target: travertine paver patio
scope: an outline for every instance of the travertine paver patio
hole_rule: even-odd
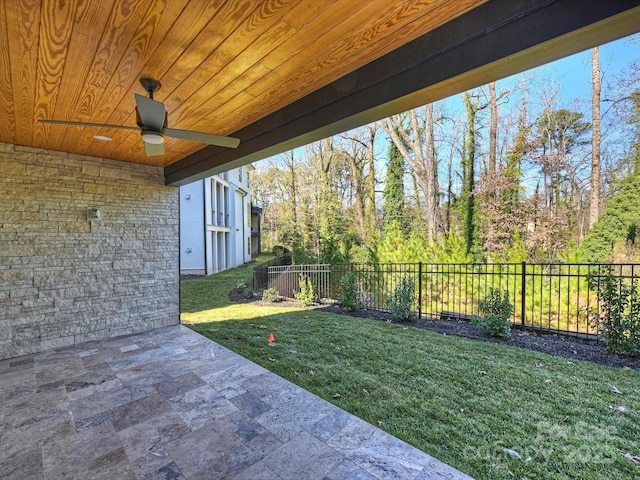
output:
[[[0,361],[0,478],[17,479],[89,478],[114,480],[142,478],[153,479],[461,479],[469,477],[211,341],[183,326],[175,326],[106,341],[87,343],[70,348]]]

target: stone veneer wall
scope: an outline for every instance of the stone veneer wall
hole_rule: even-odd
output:
[[[179,323],[179,229],[178,188],[165,186],[162,168],[43,150],[0,143],[0,359],[13,357],[88,341],[142,331]],[[87,208],[98,208],[103,216],[99,221],[87,221]]]

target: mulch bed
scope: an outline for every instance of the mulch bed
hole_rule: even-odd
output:
[[[597,364],[640,371],[640,358],[614,354],[600,341],[583,339],[572,336],[552,333],[538,333],[513,327],[511,336],[508,340],[497,339],[486,334],[478,327],[471,325],[467,320],[452,320],[424,319],[402,323],[405,325],[429,330],[445,335],[452,335],[477,340],[504,344],[541,352],[571,360],[589,361]],[[363,309],[355,312],[348,312],[341,306],[337,304],[328,305],[319,304],[304,308],[326,311],[333,313],[393,323],[400,323],[393,320],[390,314],[384,312]],[[264,306],[273,306],[292,305],[303,307],[298,302],[287,300],[276,303],[263,302],[260,295],[249,299],[244,298],[240,292],[230,292],[229,299],[236,303],[257,303]]]

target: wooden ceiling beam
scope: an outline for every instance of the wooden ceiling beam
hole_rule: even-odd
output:
[[[232,134],[242,140],[240,146],[234,150],[210,146],[189,155],[165,168],[166,184],[180,185],[304,145],[341,132],[487,83],[637,32],[640,24],[640,0],[492,0],[314,92]]]

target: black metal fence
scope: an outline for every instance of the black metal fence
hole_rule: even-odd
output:
[[[501,264],[431,264],[422,262],[401,264],[296,265],[267,267],[267,286],[274,288],[284,297],[292,297],[299,289],[299,275],[306,275],[311,280],[318,298],[326,302],[336,302],[340,292],[339,279],[348,272],[354,272],[358,280],[359,296],[363,308],[388,311],[388,299],[403,277],[413,279],[415,291],[414,314],[424,318],[453,318],[468,319],[479,314],[478,301],[484,298],[492,288],[507,291],[515,310],[512,322],[527,328],[584,335],[597,335],[596,319],[599,311],[598,293],[587,286],[589,276],[600,277],[610,271],[615,276],[627,281],[637,278],[640,268],[639,264],[535,264],[523,263]]]
[[[284,254],[262,263],[253,268],[253,285],[254,289],[260,289],[267,288],[268,282],[268,268],[272,267],[292,264],[291,256],[289,252],[285,252]]]
[[[289,298],[294,298],[295,293],[300,291],[299,279],[302,275],[306,276],[311,280],[316,296],[325,301],[336,300],[339,294],[335,287],[341,276],[341,272],[346,272],[340,269],[341,265],[332,266],[327,264],[311,264],[307,265],[295,265],[268,267],[268,287],[276,289],[281,296]]]

